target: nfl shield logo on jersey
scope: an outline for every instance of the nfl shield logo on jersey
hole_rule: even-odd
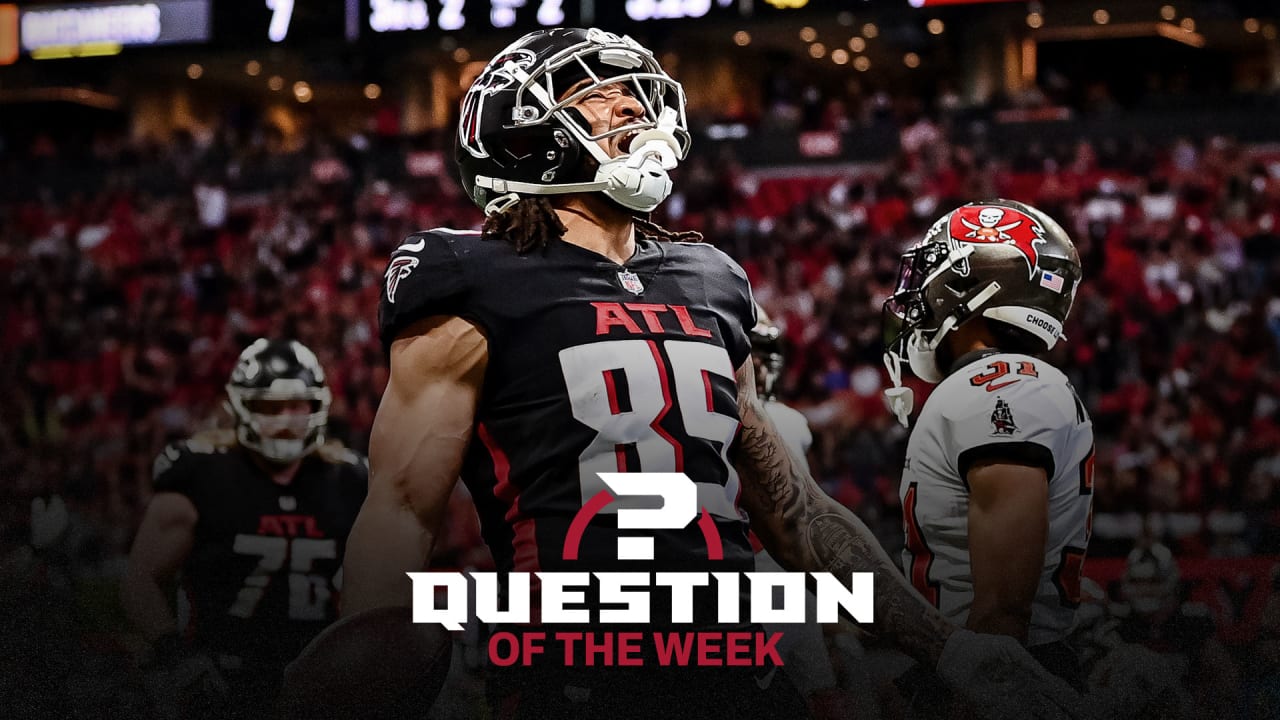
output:
[[[638,276],[634,273],[626,270],[618,271],[618,276],[620,280],[622,288],[634,294],[639,295],[644,291],[644,287]]]

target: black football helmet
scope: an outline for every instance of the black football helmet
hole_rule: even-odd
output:
[[[650,51],[630,38],[597,29],[558,28],[531,32],[501,51],[485,67],[463,98],[455,151],[464,189],[486,213],[501,212],[522,196],[600,191],[623,207],[649,212],[670,194],[671,184],[667,171],[686,155],[690,143],[683,88],[663,70]],[[604,85],[624,82],[645,113],[631,124],[593,135],[584,117],[572,105]],[[627,154],[613,159],[596,142],[622,133],[635,133]],[[570,94],[565,92],[585,79],[591,81]]]
[[[753,362],[756,370],[757,393],[765,400],[776,400],[777,384],[783,371],[785,359],[783,341],[779,328],[774,325],[764,309],[756,303],[757,324],[750,330]]]
[[[226,386],[229,409],[236,419],[239,443],[272,463],[285,464],[301,459],[323,442],[331,396],[323,371],[314,353],[302,343],[292,340],[271,340],[259,338],[242,352]],[[307,415],[285,413],[277,414],[263,413],[257,403],[262,401],[304,400],[311,404]]]

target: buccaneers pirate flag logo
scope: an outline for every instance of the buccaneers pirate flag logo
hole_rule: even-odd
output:
[[[1012,435],[1017,431],[1017,427],[1014,421],[1009,404],[1002,399],[997,398],[995,407],[992,413],[990,420],[993,427],[992,434],[997,435]]]
[[[1015,209],[984,206],[963,206],[951,214],[948,231],[954,241],[964,243],[998,243],[1015,247],[1024,257],[1028,263],[1029,277],[1034,279],[1038,261],[1037,243],[1045,243],[1043,227],[1027,215]]]

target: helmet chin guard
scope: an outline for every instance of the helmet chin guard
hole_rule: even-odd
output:
[[[315,447],[324,442],[324,436],[323,431],[316,433],[311,439],[293,438],[273,438],[257,436],[249,430],[247,426],[242,425],[237,428],[237,438],[242,445],[252,450],[265,459],[273,463],[281,465],[287,465],[300,459],[306,455]]]
[[[632,141],[633,150],[629,154],[602,162],[596,174],[597,182],[605,182],[609,186],[602,192],[612,200],[629,209],[642,212],[652,211],[671,194],[672,184],[668,171],[675,168],[682,154],[679,144],[671,130],[675,124],[675,111],[667,107],[657,127],[642,131]],[[600,150],[593,142],[590,147]]]
[[[940,383],[944,376],[937,364],[936,353],[936,345],[924,339],[924,334],[918,330],[914,330],[906,343],[907,357],[909,366],[915,375],[926,382],[933,384]],[[943,337],[940,333],[935,339],[940,341]]]

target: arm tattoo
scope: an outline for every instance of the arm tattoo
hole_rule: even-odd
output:
[[[742,426],[734,461],[743,483],[743,498],[752,517],[752,526],[771,553],[785,567],[798,571],[828,572],[839,578],[858,572],[874,572],[876,626],[910,654],[933,667],[953,627],[919,595],[912,590],[872,533],[853,513],[826,495],[793,459],[754,391],[754,374],[749,360],[738,372],[739,404]]]

